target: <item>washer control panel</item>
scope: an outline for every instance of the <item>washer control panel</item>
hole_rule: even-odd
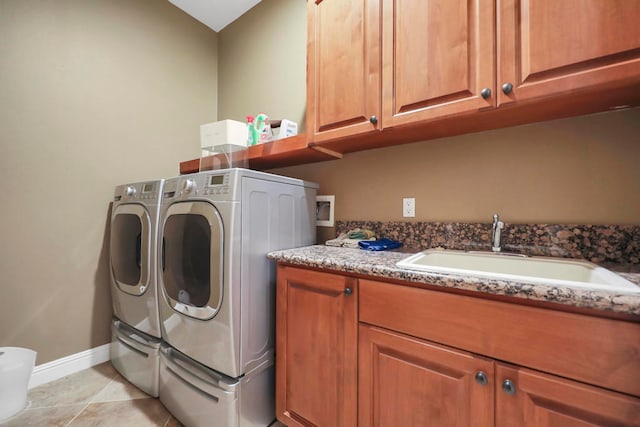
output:
[[[116,187],[114,197],[114,201],[119,202],[119,201],[142,200],[158,200],[160,188],[162,181],[154,181],[150,182],[144,182],[121,185]]]
[[[218,196],[217,199],[227,200],[232,194],[231,174],[227,172],[217,171],[213,171],[210,173],[202,173],[185,176],[165,181],[162,198],[166,199],[181,198],[200,196]]]
[[[204,194],[209,195],[229,194],[229,174],[215,174],[206,176],[206,181],[204,190]]]
[[[143,183],[142,186],[140,198],[143,199],[150,200],[154,200],[158,199],[159,194],[158,192],[158,188],[157,188],[159,184],[156,182],[151,182],[147,183]]]

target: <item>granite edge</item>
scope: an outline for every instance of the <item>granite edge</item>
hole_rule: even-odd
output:
[[[624,293],[614,293],[602,290],[579,289],[544,285],[450,274],[441,274],[413,271],[396,267],[395,263],[409,255],[401,252],[374,252],[357,249],[330,247],[322,245],[315,245],[299,248],[269,252],[268,257],[273,260],[294,265],[324,269],[345,273],[360,274],[382,279],[396,279],[411,282],[428,284],[437,287],[448,288],[557,304],[611,312],[635,316],[640,316],[640,294]],[[628,273],[619,274],[640,286],[640,274]]]

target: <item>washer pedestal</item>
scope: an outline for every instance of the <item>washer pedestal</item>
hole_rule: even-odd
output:
[[[196,427],[267,427],[275,420],[274,378],[275,372],[273,362],[267,361],[247,374],[239,378],[231,378],[210,369],[194,361],[163,342],[160,354],[160,399],[164,406],[184,425]]]
[[[122,322],[115,317],[112,322],[112,341],[110,351],[111,363],[121,375],[141,390],[154,397],[159,397],[159,351],[161,340],[143,333]]]

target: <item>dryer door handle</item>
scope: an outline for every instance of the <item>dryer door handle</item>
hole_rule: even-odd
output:
[[[136,237],[136,264],[140,269],[142,265],[142,256],[141,252],[142,248],[142,236],[140,232]]]
[[[162,242],[161,257],[161,262],[162,270],[164,273],[165,269],[165,253],[166,241],[164,237],[163,236]]]

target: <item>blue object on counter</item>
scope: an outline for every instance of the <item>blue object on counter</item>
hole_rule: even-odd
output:
[[[400,242],[386,238],[382,238],[374,241],[361,241],[357,244],[363,249],[374,251],[380,251],[384,250],[395,249],[401,247],[402,245]]]

